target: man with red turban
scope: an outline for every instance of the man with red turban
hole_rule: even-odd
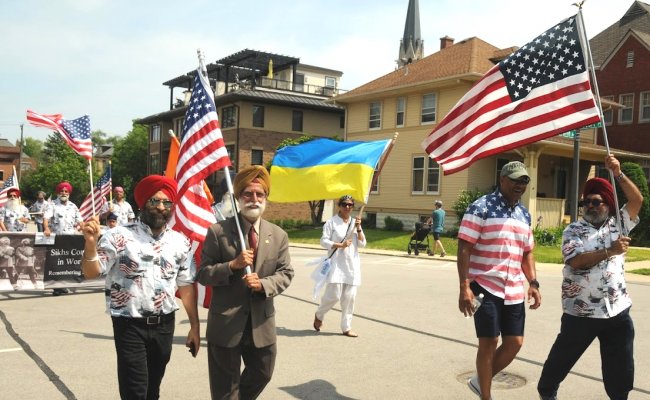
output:
[[[179,308],[175,300],[175,291],[179,293],[190,323],[186,344],[195,357],[200,345],[200,329],[197,306],[197,295],[193,284],[195,280],[195,267],[188,257],[191,247],[188,239],[180,233],[172,230],[167,226],[176,196],[176,181],[163,176],[151,175],[141,180],[134,189],[136,201],[141,211],[140,222],[116,227],[102,234],[97,216],[82,224],[85,244],[82,260],[82,270],[85,278],[92,279],[105,274],[106,309],[112,320],[117,360],[120,397],[124,399],[158,399],[161,382],[171,355],[175,324],[175,312]]]
[[[626,399],[633,387],[634,373],[633,350],[634,328],[629,312],[632,303],[627,290],[624,271],[625,254],[631,241],[627,234],[639,223],[638,215],[644,200],[638,188],[621,170],[620,162],[612,155],[605,158],[605,166],[610,169],[628,201],[620,210],[620,226],[617,221],[613,187],[606,179],[594,178],[587,181],[583,191],[583,220],[573,222],[564,230],[562,250],[565,264],[563,271],[562,296],[563,312],[560,331],[544,365],[537,388],[541,399],[556,399],[559,386],[583,353],[595,338],[599,338],[601,353],[601,367],[605,389],[609,399]]]
[[[53,233],[57,234],[77,234],[82,220],[81,215],[77,206],[68,199],[73,189],[69,182],[63,181],[56,186],[55,191],[58,196],[53,202],[46,207],[44,211],[43,222],[45,236],[49,236]],[[68,289],[64,288],[54,288],[53,295],[57,296],[63,294],[68,293]]]
[[[263,166],[249,166],[241,170],[234,179],[234,194],[238,203],[239,214],[212,225],[208,230],[202,253],[201,267],[198,273],[198,281],[204,285],[213,287],[207,331],[210,390],[213,399],[257,399],[272,377],[277,350],[273,299],[288,287],[294,275],[288,249],[288,236],[281,228],[262,218],[270,189],[270,176]],[[238,242],[236,217],[248,240],[244,247]],[[239,371],[243,355],[244,371]],[[248,265],[253,269],[250,273],[245,272]]]
[[[21,194],[20,190],[17,188],[10,188],[7,192],[7,200],[4,205],[0,209],[0,231],[21,232],[26,229],[26,224],[31,220],[29,211],[22,203],[20,198]]]

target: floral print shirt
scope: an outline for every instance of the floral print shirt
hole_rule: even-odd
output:
[[[578,317],[601,318],[612,318],[631,306],[632,302],[627,291],[624,270],[624,255],[611,256],[588,269],[574,269],[567,263],[570,259],[585,252],[609,248],[612,242],[618,239],[620,235],[615,218],[611,217],[598,228],[583,220],[572,223],[564,230],[562,249],[565,265],[563,270],[562,299],[564,313]],[[624,206],[620,211],[622,227],[629,232],[640,222],[638,216],[633,222]]]
[[[103,273],[105,273],[105,292],[107,311],[111,316],[140,318],[155,315],[172,313],[179,308],[174,298],[178,286],[191,285],[195,280],[195,268],[190,262],[190,241],[183,235],[166,227],[159,236],[154,237],[148,225],[138,222],[125,226],[119,226],[109,230],[102,235],[97,245],[98,254]]]
[[[15,211],[8,209],[5,207],[0,207],[0,220],[3,221],[6,228],[9,232],[21,232],[25,230],[26,224],[20,221],[19,218],[24,218],[31,219],[30,216],[29,211],[24,205],[20,205],[19,211]]]

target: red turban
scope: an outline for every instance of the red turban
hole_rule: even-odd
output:
[[[268,195],[270,191],[270,177],[266,168],[258,165],[253,165],[244,168],[236,175],[233,184],[234,195],[238,198],[248,185],[254,182],[261,184],[266,194]]]
[[[60,193],[63,189],[67,190],[69,194],[71,194],[73,189],[70,183],[66,181],[63,181],[57,185],[55,189],[57,194]]]
[[[146,202],[155,195],[159,191],[161,191],[174,203],[177,192],[177,184],[175,180],[161,175],[149,175],[141,180],[134,188],[134,194],[135,200],[139,208],[143,209]]]
[[[7,191],[7,195],[11,194],[12,193],[16,193],[16,194],[19,198],[21,195],[21,193],[19,189],[17,188],[11,188]]]
[[[614,193],[613,188],[609,181],[605,179],[601,178],[594,178],[586,181],[583,191],[583,199],[585,199],[588,195],[592,194],[596,194],[601,196],[604,201],[609,207],[609,215],[615,215],[615,208]]]

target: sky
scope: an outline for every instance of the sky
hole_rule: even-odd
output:
[[[189,0],[179,1],[157,0],[23,0],[0,2],[0,137],[14,142],[20,138],[20,125],[24,123],[24,136],[45,141],[51,131],[30,126],[25,119],[26,109],[45,114],[62,113],[67,120],[89,114],[92,129],[122,136],[132,129],[132,120],[169,110],[169,90],[163,82],[197,68],[197,49],[203,49],[207,64],[246,48],[300,58],[301,63],[342,71],[340,88],[350,90],[395,70],[409,0]],[[499,48],[523,45],[562,20],[577,13],[572,0],[423,0],[419,2],[421,31],[425,56],[439,51],[439,39],[447,35],[457,42],[475,36]],[[582,8],[588,38],[592,37],[620,19],[634,2],[630,0],[587,0]],[[182,97],[181,90],[175,89],[175,97]]]

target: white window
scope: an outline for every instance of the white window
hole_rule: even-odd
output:
[[[619,96],[619,103],[624,106],[618,111],[618,122],[621,124],[628,124],[632,122],[633,118],[633,112],[634,94],[624,94]]]
[[[150,142],[153,143],[160,142],[160,135],[161,129],[160,125],[152,125],[151,127],[150,138]]]
[[[233,144],[228,144],[225,146],[230,160],[233,167],[233,169],[236,164],[236,160],[235,145]]]
[[[325,78],[325,87],[330,88],[334,88],[336,85],[336,78],[327,76]]]
[[[405,122],[406,97],[398,97],[396,101],[396,127],[403,127]]]
[[[629,68],[633,67],[634,65],[634,51],[631,50],[627,52],[626,67]]]
[[[642,122],[650,122],[650,92],[640,92],[640,100],[639,121]]]
[[[184,118],[180,118],[175,121],[175,134],[179,139],[179,141],[183,134],[184,124],[185,119]]]
[[[373,175],[373,179],[371,182],[370,194],[378,194],[379,192],[379,184],[380,176],[376,175],[378,174],[378,170],[375,168]]]
[[[423,156],[416,156],[413,158],[412,171],[412,194],[439,194],[440,188],[440,177],[441,177],[439,165],[431,158]],[[427,163],[425,169],[425,162]]]
[[[421,122],[423,124],[427,124],[434,123],[436,119],[436,94],[427,94],[422,97]]]
[[[371,102],[369,105],[369,129],[381,129],[381,102]]]
[[[612,106],[607,106],[603,105],[604,110],[603,111],[603,116],[605,125],[611,125],[613,120],[613,110]],[[614,96],[603,96],[603,99],[608,100],[613,102],[614,100]]]

